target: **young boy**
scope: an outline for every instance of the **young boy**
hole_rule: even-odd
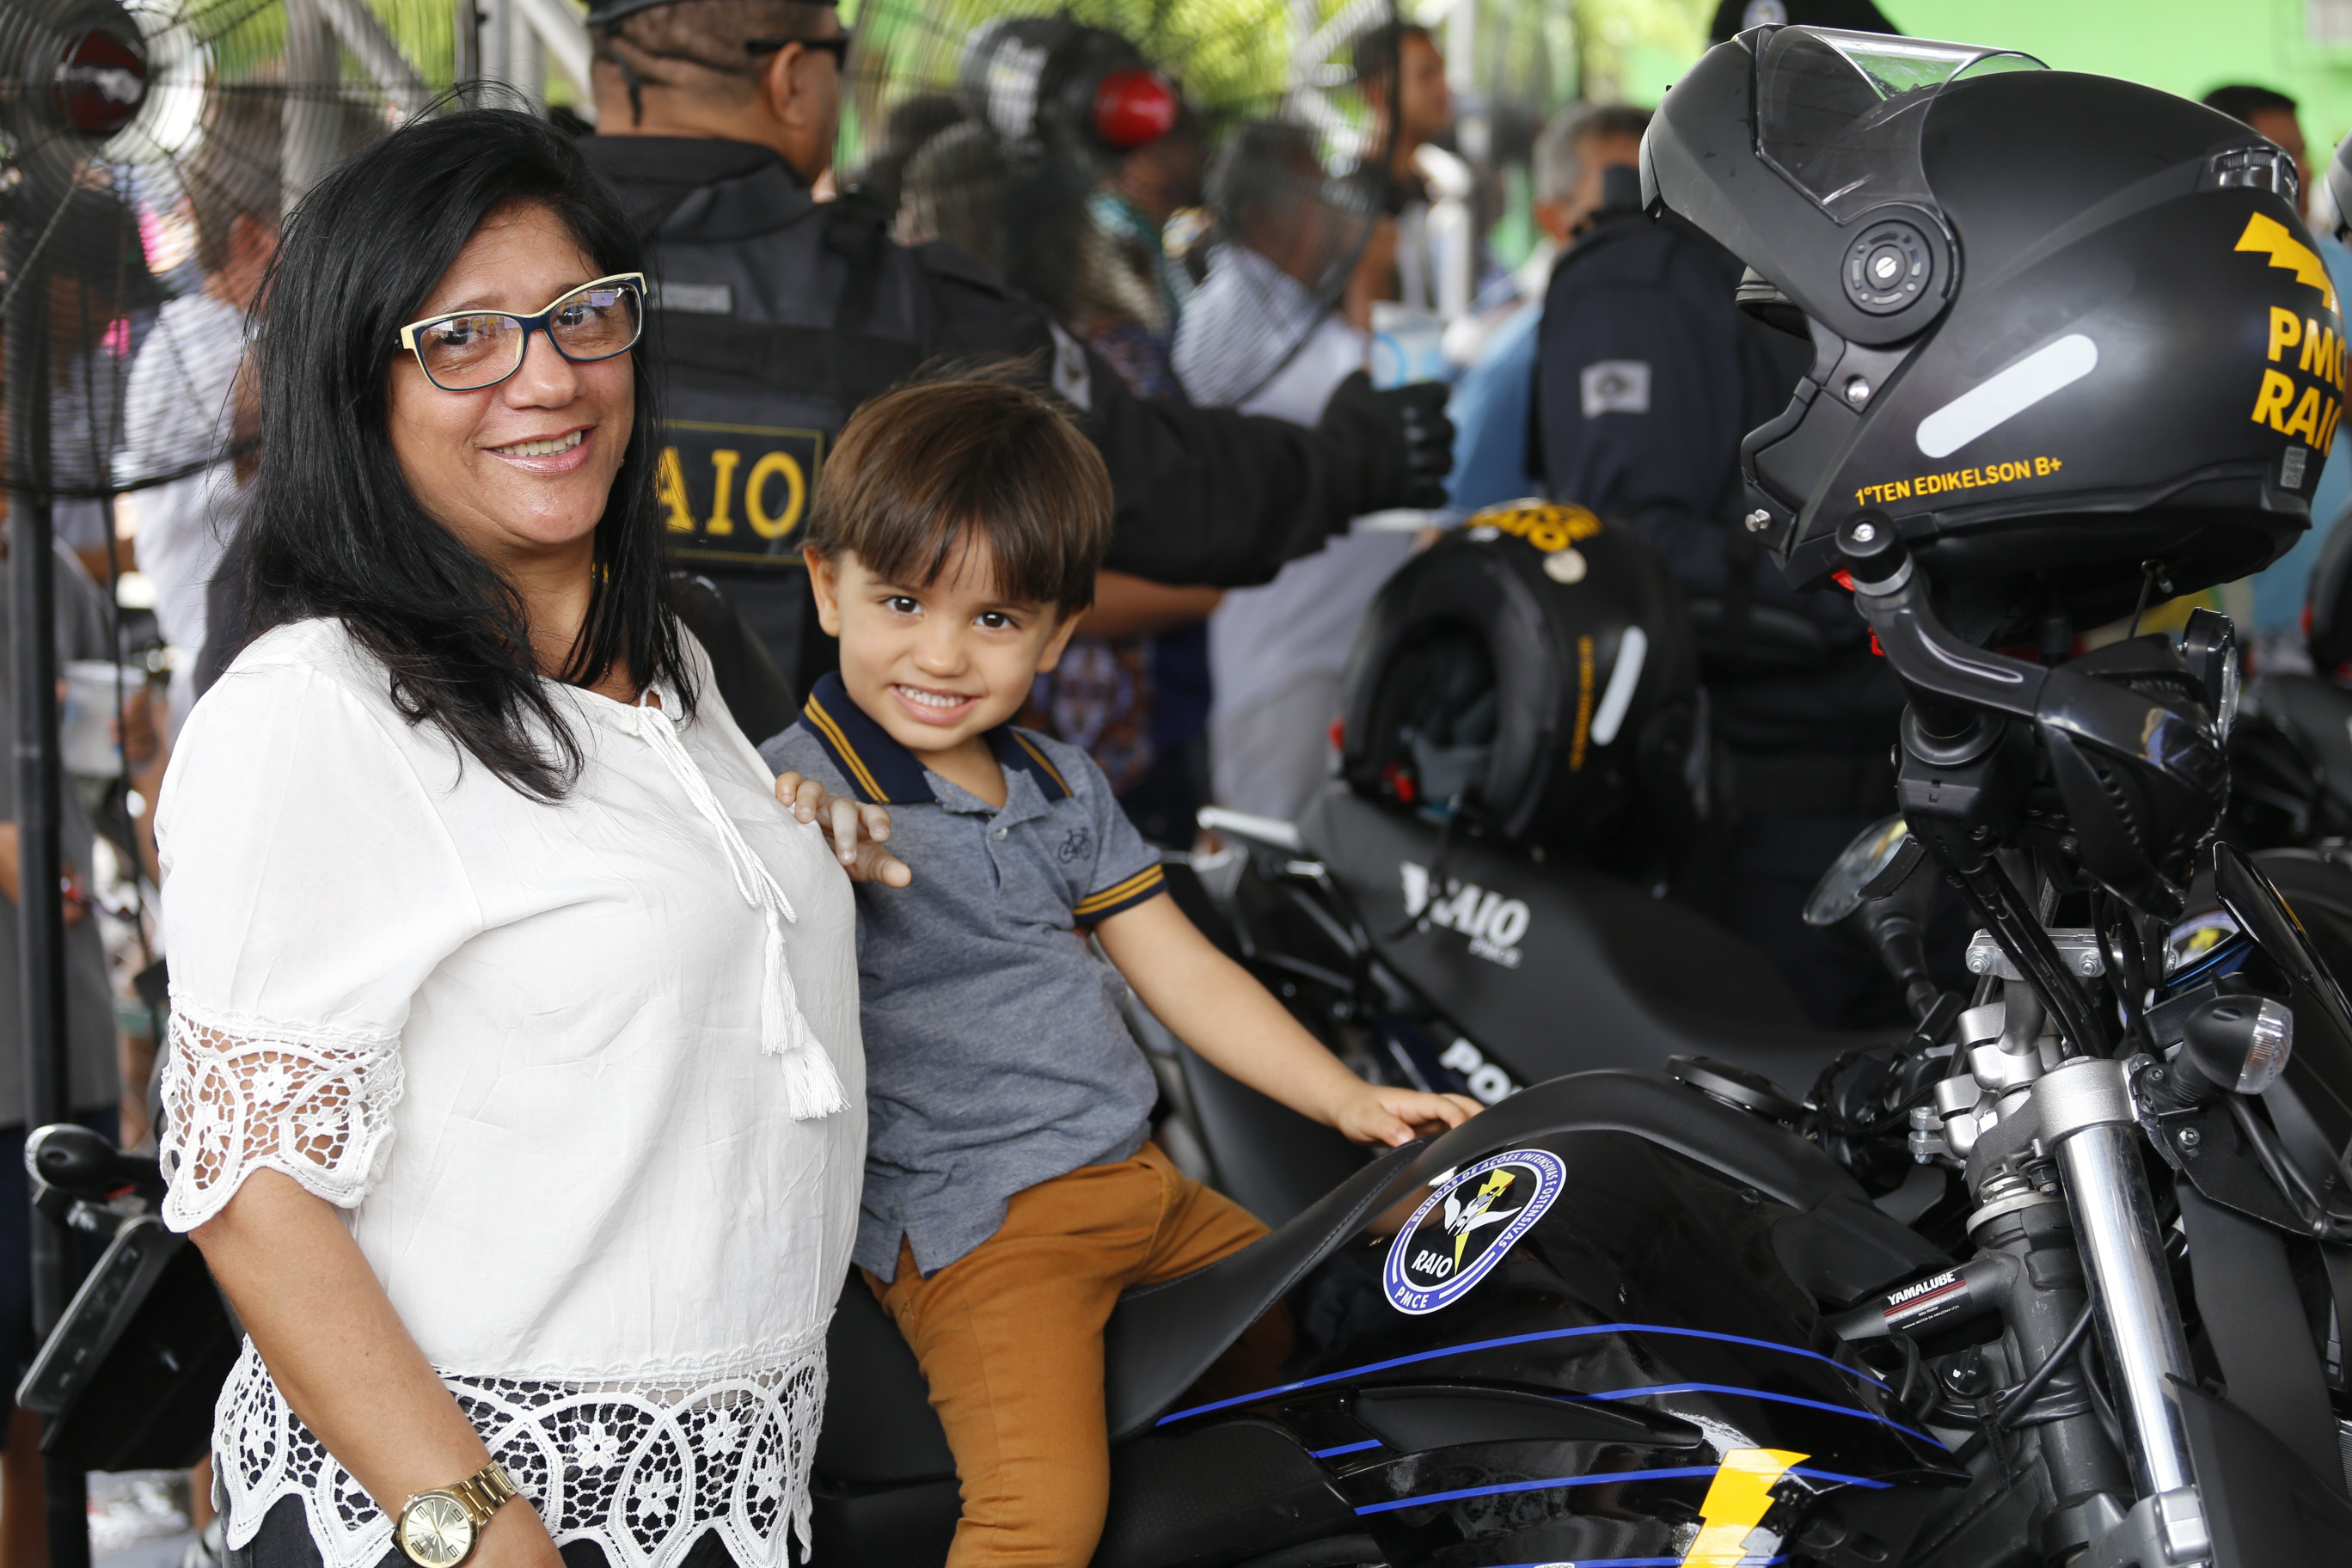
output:
[[[916,1352],[958,1464],[962,1507],[950,1568],[1014,1563],[1081,1568],[1094,1554],[1109,1485],[1101,1333],[1121,1290],[1195,1270],[1262,1236],[1265,1226],[1227,1199],[1182,1175],[1146,1137],[1156,1080],[1117,1010],[1126,985],[1192,1048],[1231,1075],[1359,1142],[1393,1145],[1474,1113],[1473,1101],[1372,1085],[1357,1079],[1190,923],[1165,892],[1157,857],[1122,816],[1105,778],[1081,750],[1010,726],[1036,675],[1053,667],[1087,605],[1109,535],[1112,491],[1100,458],[1066,416],[1036,394],[994,380],[949,380],[908,386],[870,402],[846,425],[823,471],[805,548],[822,626],[840,639],[841,670],[818,681],[800,722],[761,748],[789,799],[808,777],[835,795],[889,807],[888,848],[913,871],[912,887],[858,886],[859,946],[871,1133],[856,1261]],[[1087,952],[1091,931],[1117,973]]]

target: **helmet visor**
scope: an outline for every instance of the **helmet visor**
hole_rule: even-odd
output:
[[[1841,224],[1890,201],[1936,209],[1918,153],[1926,111],[1942,89],[1957,80],[1997,72],[2046,68],[2040,60],[2018,52],[1866,33],[1786,26],[1769,34],[1758,52],[1756,121],[1759,153],[1767,163]]]

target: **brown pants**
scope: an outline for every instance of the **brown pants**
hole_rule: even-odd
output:
[[[948,1568],[1084,1568],[1094,1553],[1106,1517],[1109,1472],[1104,1389],[1103,1331],[1116,1300],[1125,1289],[1191,1273],[1264,1236],[1266,1227],[1227,1198],[1184,1176],[1155,1145],[1126,1161],[1080,1169],[1015,1194],[1002,1229],[972,1252],[924,1279],[905,1243],[893,1282],[866,1277],[917,1354],[957,1464],[962,1509]]]

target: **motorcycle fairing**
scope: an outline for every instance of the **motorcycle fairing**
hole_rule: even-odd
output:
[[[1706,1055],[1756,1069],[1787,1087],[1806,1087],[1840,1050],[1868,1042],[1811,1028],[1780,981],[1751,949],[1690,910],[1597,871],[1535,862],[1362,798],[1336,783],[1312,799],[1297,825],[1303,839],[1379,943],[1380,955],[1515,1078],[1531,1082],[1585,1068],[1661,1066],[1673,1054]]]
[[[1874,1248],[1888,1277],[1937,1260],[1929,1247],[1860,1202],[1843,1174],[1807,1143],[1668,1081],[1626,1073],[1595,1073],[1538,1086],[1424,1148],[1380,1183],[1383,1204],[1349,1235],[1320,1240],[1320,1255],[1268,1311],[1295,1344],[1280,1380],[1251,1392],[1182,1403],[1156,1424],[1160,1434],[1202,1434],[1237,1420],[1268,1423],[1290,1435],[1395,1567],[1681,1556],[1729,1456],[1760,1449],[1796,1456],[1769,1486],[1773,1518],[1789,1527],[1836,1493],[1948,1484],[1960,1479],[1940,1444],[1894,1410],[1877,1382],[1811,1348],[1825,1340],[1813,1291],[1791,1275],[1785,1231],[1848,1225],[1854,1247]],[[1540,1149],[1563,1167],[1560,1195],[1475,1289],[1427,1315],[1398,1311],[1380,1279],[1399,1227],[1447,1179],[1500,1152]],[[1182,1311],[1189,1286],[1203,1301],[1222,1265],[1154,1292],[1160,1312]],[[1301,1245],[1297,1226],[1258,1245],[1271,1255]],[[1139,1567],[1188,1559],[1122,1555]],[[1551,1427],[1531,1426],[1537,1407],[1553,1412]]]
[[[2274,1568],[2278,1564],[2352,1563],[2352,1504],[2317,1478],[2262,1424],[2223,1398],[2186,1384],[2175,1383],[2212,1542],[2212,1568]]]

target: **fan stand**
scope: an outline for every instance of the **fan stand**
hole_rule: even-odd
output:
[[[11,484],[6,533],[17,810],[19,952],[26,1130],[65,1121],[72,1115],[65,997],[65,971],[50,416],[50,259],[42,254],[43,235],[17,224],[0,241],[10,297],[0,340],[5,342]],[[146,96],[147,61],[135,23],[110,6],[81,9],[58,57],[54,105],[74,132],[102,139],[131,121]],[[32,1320],[37,1339],[46,1338],[63,1314],[81,1271],[69,1231],[35,1209],[29,1227]],[[86,1476],[54,1462],[44,1467],[47,1552],[52,1568],[88,1568],[89,1562]]]
[[[52,509],[45,490],[28,483],[9,490],[7,590],[11,613],[10,647],[15,718],[12,745],[16,770],[21,1009],[18,1026],[25,1043],[26,1128],[68,1120],[59,825]],[[44,385],[48,374],[46,270],[37,261],[28,272],[6,268],[17,287],[5,321],[5,360],[9,385]],[[45,1338],[62,1314],[75,1281],[68,1232],[36,1210],[29,1229],[33,1328],[37,1338]],[[52,1568],[85,1568],[89,1560],[85,1477],[62,1466],[45,1466],[48,1551]],[[45,395],[12,399],[8,439],[24,475],[46,470],[49,410]]]

